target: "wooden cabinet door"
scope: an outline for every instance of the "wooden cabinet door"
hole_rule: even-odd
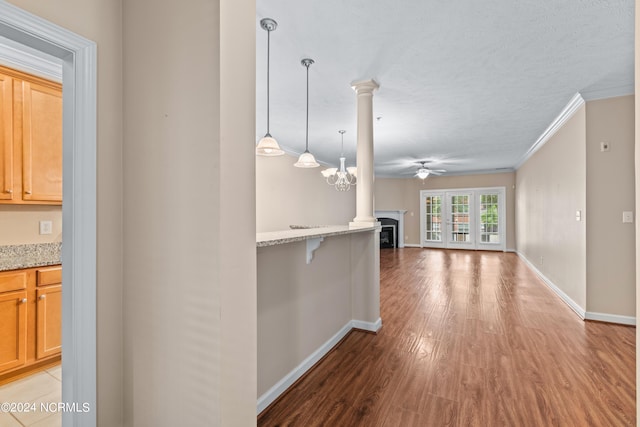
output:
[[[53,285],[37,288],[36,293],[37,306],[36,311],[37,323],[36,334],[37,338],[36,351],[36,360],[60,353],[61,351],[61,326],[62,304],[62,285]]]
[[[12,200],[14,196],[13,161],[13,79],[9,76],[0,73],[0,200]]]
[[[26,363],[26,347],[27,315],[26,290],[14,292],[7,292],[0,294],[0,372],[21,366]]]
[[[62,202],[62,90],[33,82],[23,81],[23,200],[38,201]]]

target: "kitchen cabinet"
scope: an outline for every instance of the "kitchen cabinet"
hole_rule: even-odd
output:
[[[40,359],[61,353],[61,326],[62,304],[61,267],[55,267],[52,269],[47,269],[44,274],[42,269],[37,272],[36,303],[36,317],[37,321],[36,334],[36,359]]]
[[[59,362],[61,357],[61,267],[59,266],[33,268],[0,272],[0,384],[21,377]]]
[[[61,204],[62,200],[62,88],[60,84],[6,68],[0,66],[0,118],[0,135],[2,135],[0,166],[1,185],[0,204]]]

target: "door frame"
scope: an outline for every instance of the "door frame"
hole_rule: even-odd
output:
[[[473,188],[450,188],[423,190],[420,191],[420,247],[446,248],[457,249],[483,250],[506,251],[506,187],[477,187]],[[449,229],[446,223],[449,213],[449,204],[447,201],[447,193],[471,193],[472,197],[472,205],[469,212],[475,212],[470,222],[473,232],[472,238],[474,243],[467,248],[456,245],[448,245],[448,237]],[[477,216],[480,212],[479,206],[480,202],[480,195],[483,193],[497,193],[501,198],[501,202],[499,206],[499,232],[501,239],[500,243],[496,244],[485,244],[480,242],[480,231],[479,222]],[[424,237],[426,229],[425,218],[425,209],[423,201],[426,195],[440,195],[442,200],[442,218],[444,222],[442,233],[443,239],[441,243],[425,245]]]
[[[96,393],[96,196],[97,48],[95,43],[8,3],[0,0],[0,36],[7,38],[60,59],[63,71],[63,231],[62,262],[63,266],[62,339],[63,354],[62,363],[62,401],[67,402],[89,403],[90,412],[63,412],[62,421],[64,426],[96,426]]]

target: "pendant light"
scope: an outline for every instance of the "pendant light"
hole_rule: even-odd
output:
[[[315,62],[311,59],[307,58],[301,61],[301,64],[306,67],[307,81],[307,103],[306,107],[307,111],[306,116],[306,147],[305,152],[300,155],[298,161],[294,165],[295,167],[304,168],[312,168],[321,166],[317,162],[314,156],[309,152],[308,147],[309,143],[308,139],[309,119],[309,66]]]
[[[270,53],[270,32],[275,30],[277,27],[277,22],[274,20],[269,18],[265,18],[260,21],[261,27],[266,30],[268,35],[267,40],[267,131],[264,137],[260,139],[259,143],[256,147],[256,154],[263,156],[276,156],[283,155],[284,151],[280,147],[276,140],[270,135],[269,126],[269,75]]]

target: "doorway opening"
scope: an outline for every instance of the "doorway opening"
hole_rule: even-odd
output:
[[[63,199],[62,217],[64,225],[62,233],[64,242],[61,258],[64,269],[62,273],[62,344],[65,354],[62,364],[62,401],[87,403],[89,410],[85,412],[65,412],[62,419],[63,425],[96,426],[96,205],[96,90],[97,86],[96,47],[95,43],[5,2],[0,2],[0,36],[52,56],[61,60],[63,73]]]

